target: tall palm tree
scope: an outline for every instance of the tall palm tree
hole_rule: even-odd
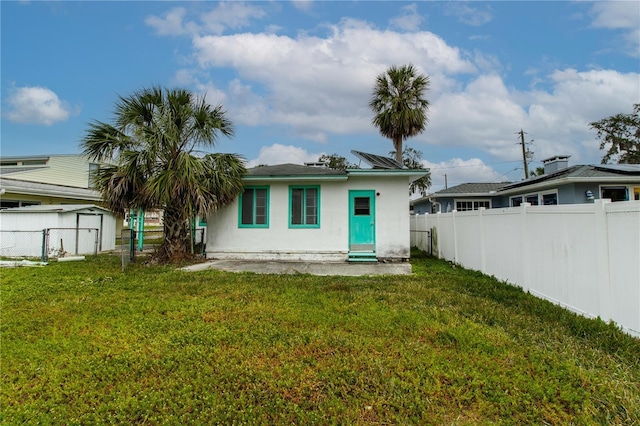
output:
[[[424,131],[428,120],[429,101],[424,97],[425,91],[429,89],[430,81],[428,76],[419,74],[412,64],[399,66],[392,66],[385,72],[377,76],[375,85],[369,105],[375,114],[372,122],[379,130],[382,135],[392,140],[395,151],[397,161],[402,164],[403,141]]]
[[[155,87],[141,90],[128,97],[120,97],[116,104],[113,125],[98,121],[91,122],[81,144],[83,154],[95,161],[112,161],[114,166],[102,168],[95,174],[95,184],[109,208],[117,212],[140,208],[164,210],[164,241],[158,254],[164,260],[174,260],[189,256],[191,251],[190,222],[196,215],[207,217],[210,212],[231,203],[243,190],[242,177],[246,171],[243,159],[235,154],[204,154],[201,149],[214,147],[220,135],[229,137],[233,136],[233,124],[226,117],[222,106],[213,107],[188,90]]]

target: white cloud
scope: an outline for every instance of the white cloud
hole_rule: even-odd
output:
[[[313,0],[293,0],[292,3],[295,8],[302,11],[307,12],[312,8],[313,4]]]
[[[366,23],[355,20],[344,20],[340,24],[329,27],[330,33],[326,38],[304,35],[294,38],[282,35],[245,33],[226,36],[211,35],[194,37],[193,42],[196,57],[202,69],[226,67],[232,68],[237,72],[245,87],[256,86],[263,88],[254,98],[270,106],[262,109],[260,119],[263,124],[280,124],[291,126],[297,135],[312,135],[312,140],[325,141],[328,133],[346,134],[371,130],[368,101],[376,75],[386,70],[389,65],[411,62],[422,72],[428,72],[436,91],[444,90],[452,84],[451,75],[476,72],[474,65],[464,58],[460,51],[447,45],[441,38],[429,32],[421,32],[404,34],[376,29]]]
[[[305,149],[291,145],[273,144],[273,145],[261,148],[259,153],[258,158],[248,161],[247,166],[248,168],[255,167],[259,165],[269,165],[289,163],[302,165],[306,162],[315,162],[324,153],[308,153]]]
[[[22,87],[14,89],[8,99],[9,108],[5,116],[10,120],[18,123],[31,124],[51,125],[57,122],[67,120],[73,111],[62,101],[58,97],[55,92],[47,88],[35,86],[36,87]]]
[[[203,32],[207,32],[219,35],[228,29],[237,29],[251,25],[252,19],[259,19],[264,17],[266,13],[263,8],[241,2],[219,2],[216,7],[207,12],[198,14],[198,22],[186,19],[187,10],[182,7],[177,7],[170,10],[161,17],[153,15],[146,18],[145,23],[149,26],[155,29],[158,35],[177,35],[190,34],[194,35]]]
[[[624,31],[620,41],[620,46],[615,46],[629,55],[633,57],[640,57],[640,7],[637,1],[605,1],[601,2],[595,2],[590,13],[593,17],[592,26],[598,28],[604,28]]]
[[[481,10],[476,7],[472,7],[464,3],[451,2],[446,4],[445,10],[445,14],[456,16],[461,23],[473,26],[480,26],[489,22],[493,19],[492,14],[489,10]]]
[[[145,23],[149,26],[153,27],[158,35],[179,35],[187,33],[187,29],[185,26],[184,19],[186,12],[186,8],[178,7],[170,10],[162,17],[150,16],[145,19]]]
[[[398,28],[409,31],[415,31],[419,29],[420,25],[423,21],[423,17],[417,12],[417,5],[414,3],[403,7],[402,10],[402,14],[390,20],[391,25]]]
[[[595,27],[610,28],[637,28],[640,23],[640,7],[636,1],[603,1],[593,3],[592,14],[594,17],[592,24]]]
[[[464,183],[474,183],[501,182],[509,180],[498,173],[491,167],[478,158],[473,158],[466,160],[459,158],[453,158],[443,162],[434,163],[423,160],[422,164],[430,170],[432,185],[429,192],[436,192],[445,188],[445,178],[448,187],[452,187]]]

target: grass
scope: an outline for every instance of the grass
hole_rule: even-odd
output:
[[[413,258],[415,275],[398,277],[332,277],[232,274],[215,271],[192,273],[156,266],[133,265],[123,274],[116,256],[99,256],[83,262],[53,263],[46,267],[1,270],[1,423],[6,424],[433,424],[640,424],[640,341],[603,322],[582,318],[493,279],[419,254]]]

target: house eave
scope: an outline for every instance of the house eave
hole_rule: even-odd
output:
[[[93,201],[102,201],[101,194],[97,191],[89,189],[69,187],[18,180],[0,179],[0,188],[5,190],[5,194],[14,194],[47,197],[53,197]]]
[[[269,176],[244,176],[241,180],[249,182],[262,181],[345,181],[349,178],[346,174],[344,175],[291,175]]]

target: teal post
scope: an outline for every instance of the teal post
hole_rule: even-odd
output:
[[[137,225],[139,238],[138,239],[138,250],[141,251],[143,250],[144,242],[144,210],[141,208],[138,209],[137,220]]]

